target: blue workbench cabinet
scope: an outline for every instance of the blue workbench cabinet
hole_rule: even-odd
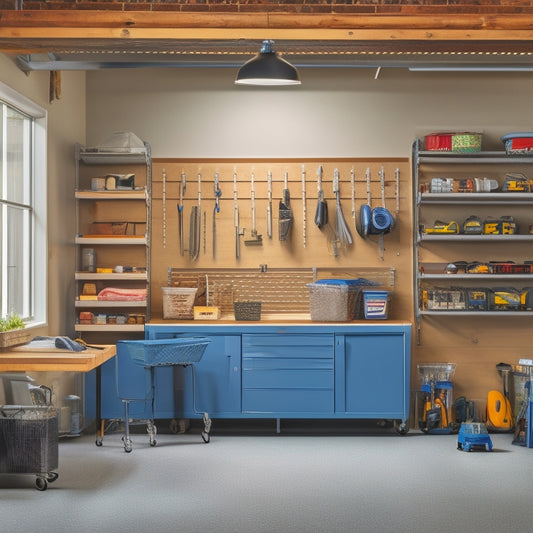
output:
[[[337,414],[365,418],[398,419],[404,421],[407,417],[409,403],[408,386],[410,373],[409,358],[404,357],[409,348],[405,345],[406,339],[404,335],[378,331],[369,333],[336,335],[336,381],[335,385],[336,397],[335,401]]]
[[[146,326],[146,338],[154,340],[185,336],[205,336],[212,340],[200,362],[196,364],[196,411],[207,411],[212,418],[316,418],[391,419],[405,425],[409,416],[411,324],[400,322],[385,321],[333,324],[301,323],[293,324],[273,323],[253,324],[233,323],[177,322],[151,323]],[[191,368],[170,367],[163,370],[157,384],[155,408],[157,418],[189,418],[200,417],[194,410]],[[117,400],[103,394],[103,415],[107,404]]]

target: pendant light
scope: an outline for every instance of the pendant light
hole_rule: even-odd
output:
[[[275,42],[271,40],[264,40],[259,54],[247,61],[239,70],[235,83],[239,85],[277,86],[288,85],[300,85],[301,83],[296,68],[273,51],[272,45]]]

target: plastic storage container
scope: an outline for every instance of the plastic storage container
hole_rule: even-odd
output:
[[[194,318],[194,302],[198,288],[174,287],[161,287],[163,298],[163,319],[183,319],[185,320]]]
[[[458,428],[456,423],[452,418],[453,388],[452,379],[454,375],[456,366],[454,363],[425,363],[417,366],[421,383],[421,389],[417,394],[417,415],[419,428],[425,433],[440,434],[447,434],[455,432]]]
[[[459,153],[466,153],[479,152],[481,149],[482,135],[481,133],[459,132],[437,132],[425,136],[425,149],[428,151],[449,151]]]
[[[369,286],[376,285],[376,283],[360,278],[358,279],[324,279],[307,285],[310,291],[310,310],[311,320],[316,321],[321,321],[342,322],[349,321],[359,318],[359,313],[358,298],[363,288]]]
[[[367,290],[363,291],[364,305],[364,315],[366,319],[387,319],[390,307],[391,297],[391,293],[388,291],[370,291]]]
[[[509,154],[514,154],[527,153],[533,151],[533,132],[516,132],[504,135],[501,139],[504,144],[506,152]]]

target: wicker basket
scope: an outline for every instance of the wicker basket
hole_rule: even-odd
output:
[[[173,287],[161,287],[163,294],[163,319],[181,319],[185,320],[189,319],[193,319],[194,315],[193,311],[196,294],[198,290],[197,288]]]
[[[234,308],[235,320],[242,321],[259,321],[261,318],[261,302],[253,301],[244,301],[242,302],[234,302]]]
[[[31,332],[28,331],[23,328],[12,330],[0,332],[0,349],[4,349],[13,346],[26,343],[31,340],[32,336]]]

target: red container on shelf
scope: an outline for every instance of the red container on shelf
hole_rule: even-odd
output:
[[[452,139],[453,133],[433,133],[425,136],[425,149],[428,151],[452,151]]]
[[[504,135],[501,139],[505,146],[506,152],[510,154],[527,153],[533,151],[533,132],[515,132]]]

